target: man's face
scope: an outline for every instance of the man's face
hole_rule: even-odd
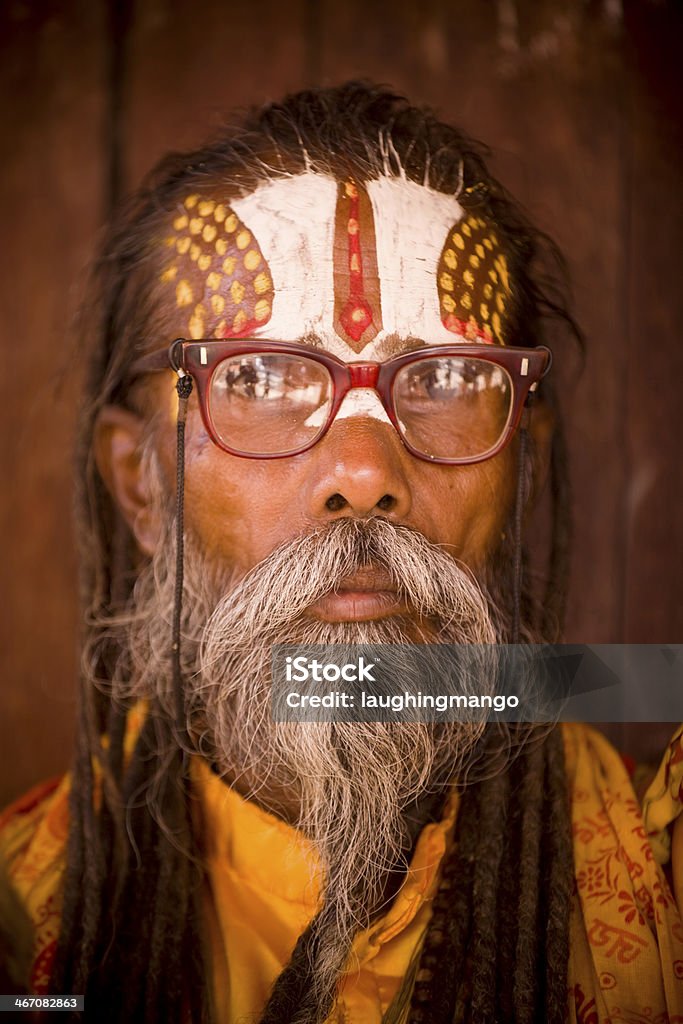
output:
[[[404,180],[383,178],[363,186],[311,173],[266,183],[245,198],[230,201],[189,195],[172,219],[163,241],[158,297],[164,308],[163,334],[199,338],[243,336],[308,344],[348,361],[382,360],[423,345],[504,341],[510,288],[506,260],[493,227],[478,217],[465,214],[457,200]],[[435,465],[415,457],[404,446],[373,391],[356,390],[349,393],[328,433],[308,452],[277,460],[243,459],[220,450],[205,433],[195,395],[190,402],[186,447],[186,523],[204,552],[240,577],[282,544],[343,517],[380,516],[418,531],[479,574],[499,542],[510,512],[514,478],[514,445],[484,463],[466,466]],[[385,578],[339,581],[341,590],[315,603],[308,614],[325,621],[369,620],[388,617],[399,609]],[[154,382],[161,416],[162,458],[169,482],[174,479],[175,414],[170,375]]]

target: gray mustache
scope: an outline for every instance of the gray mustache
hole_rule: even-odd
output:
[[[305,612],[308,607],[333,589],[339,581],[369,566],[378,567],[389,574],[397,591],[406,598],[420,615],[432,616],[446,613],[450,619],[461,607],[471,616],[472,603],[486,609],[485,599],[469,571],[440,547],[431,543],[416,530],[378,517],[367,520],[340,519],[321,529],[294,539],[278,548],[253,568],[219,601],[208,627],[220,629],[220,623],[229,619],[238,623],[241,635],[251,635],[266,628],[268,632],[275,631]]]

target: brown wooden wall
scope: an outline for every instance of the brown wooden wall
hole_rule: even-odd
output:
[[[195,144],[235,107],[277,98],[286,90],[361,76],[392,84],[494,147],[496,172],[565,250],[573,278],[577,313],[588,335],[589,353],[583,378],[572,384],[572,367],[563,368],[575,490],[576,544],[568,639],[578,642],[676,642],[682,639],[681,569],[683,562],[681,439],[683,371],[683,209],[680,198],[683,144],[680,48],[683,20],[680,4],[647,0],[377,0],[40,0],[6,0],[0,5],[1,217],[2,231],[0,417],[3,474],[0,735],[0,804],[42,777],[65,769],[70,756],[77,653],[76,572],[71,514],[70,454],[79,372],[70,329],[82,275],[114,195],[133,186],[165,150]],[[616,734],[628,745],[629,726]]]

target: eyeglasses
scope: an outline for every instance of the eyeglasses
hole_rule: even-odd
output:
[[[375,389],[390,420],[407,449],[418,458],[431,462],[453,465],[475,463],[493,457],[509,443],[519,423],[525,403],[552,366],[551,350],[541,346],[529,349],[464,344],[429,346],[403,354],[387,361],[346,363],[330,354],[301,345],[252,339],[186,341],[178,338],[169,348],[140,359],[132,368],[135,374],[171,368],[191,375],[196,383],[204,426],[212,439],[225,452],[244,458],[275,459],[301,454],[317,443],[330,428],[347,393],[354,388]]]

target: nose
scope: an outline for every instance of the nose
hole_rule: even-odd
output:
[[[336,422],[322,441],[313,450],[314,460],[305,497],[309,515],[315,520],[327,520],[344,516],[366,517],[370,515],[383,515],[399,521],[408,515],[411,505],[411,493],[404,462],[411,457],[403,448],[395,431],[391,425],[360,417]]]

